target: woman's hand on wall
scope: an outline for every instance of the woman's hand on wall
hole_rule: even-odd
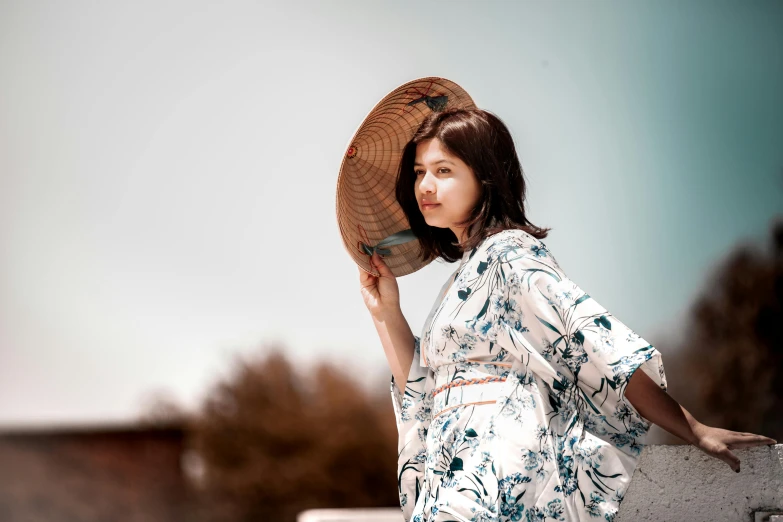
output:
[[[696,441],[692,444],[709,455],[725,462],[736,472],[740,472],[740,459],[730,450],[753,447],[755,446],[777,444],[776,440],[760,435],[742,432],[738,432],[702,425],[694,427],[693,431],[696,436]]]

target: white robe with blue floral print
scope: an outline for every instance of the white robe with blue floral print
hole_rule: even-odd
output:
[[[660,352],[591,298],[565,275],[544,243],[522,230],[504,230],[483,240],[478,247],[465,253],[458,269],[444,285],[420,336],[415,336],[415,353],[403,395],[392,378],[391,391],[399,435],[398,482],[401,508],[406,521],[558,521],[614,520],[637,463],[650,426],[623,394],[633,372],[639,367],[663,389],[668,389]]]

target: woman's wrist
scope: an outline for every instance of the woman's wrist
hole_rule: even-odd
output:
[[[684,408],[681,408],[687,420],[690,431],[690,436],[684,439],[691,445],[698,446],[700,440],[703,433],[703,431],[706,426],[697,420]]]
[[[398,304],[396,305],[390,305],[386,307],[371,314],[373,319],[378,322],[387,322],[391,320],[396,320],[402,317],[404,317],[401,310],[401,308]]]

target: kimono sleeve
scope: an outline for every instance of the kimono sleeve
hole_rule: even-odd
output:
[[[399,390],[392,375],[391,382],[391,393],[398,432],[398,459],[397,474],[399,499],[405,521],[409,520],[415,505],[421,495],[424,479],[424,469],[426,458],[426,439],[431,419],[433,401],[431,392],[433,377],[433,372],[429,367],[420,365],[420,336],[414,336],[414,354],[404,393]]]
[[[651,423],[642,417],[625,395],[626,386],[635,370],[641,369],[665,392],[667,385],[661,353],[652,345],[637,334],[566,276],[544,245],[540,242],[533,248],[518,246],[506,251],[498,260],[499,282],[496,301],[501,304],[497,318],[505,335],[505,348],[522,361],[533,361],[532,371],[546,375],[545,380],[550,387],[550,404],[554,410],[576,409],[584,422],[585,429],[632,455],[639,455]]]

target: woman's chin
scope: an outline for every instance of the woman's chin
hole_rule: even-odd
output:
[[[428,226],[436,228],[445,228],[443,224],[439,220],[435,219],[429,219],[425,218],[425,221]]]
[[[444,216],[440,215],[436,210],[440,209],[425,211],[421,214],[427,224],[431,226],[439,227],[439,228],[444,226],[448,220],[444,219]]]

